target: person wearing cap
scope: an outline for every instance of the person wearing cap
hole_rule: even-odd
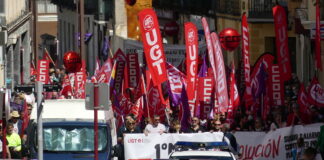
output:
[[[8,142],[9,151],[10,151],[11,158],[17,158],[17,159],[21,158],[21,151],[22,147],[21,140],[20,136],[16,133],[14,131],[14,124],[12,123],[8,123],[7,126],[7,133],[6,138]]]
[[[20,135],[21,133],[22,124],[22,120],[20,118],[19,112],[14,110],[15,111],[12,111],[10,115],[11,115],[11,117],[9,121],[11,124],[12,122],[14,127],[13,129],[14,133],[16,133]]]

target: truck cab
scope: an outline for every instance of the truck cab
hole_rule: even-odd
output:
[[[94,114],[92,110],[85,110],[85,99],[65,99],[63,100],[46,100],[43,105],[43,112],[42,116],[43,124],[43,155],[45,160],[93,160],[94,156]],[[98,159],[103,160],[110,159],[112,146],[116,140],[113,118],[112,113],[110,114],[106,111],[98,111]],[[32,128],[32,133],[28,137],[29,147],[32,153],[34,151],[36,156],[37,146],[37,110],[35,107],[32,112],[31,119],[33,127]]]

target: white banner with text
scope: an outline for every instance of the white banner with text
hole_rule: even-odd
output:
[[[267,133],[263,132],[237,132],[234,134],[240,147],[240,151],[241,155],[239,159],[269,160],[284,159],[293,159],[293,150],[297,147],[297,138],[304,138],[305,148],[310,147],[314,147],[317,141],[322,123],[317,124],[305,125],[300,125],[278,129],[275,131],[271,131]],[[187,134],[149,134],[147,137],[143,134],[125,134],[124,140],[125,154],[125,159],[128,160],[157,159],[168,159],[169,155],[172,151],[174,144],[178,141],[201,142],[209,142],[222,141],[223,137],[223,133],[213,133],[205,132],[207,133]]]

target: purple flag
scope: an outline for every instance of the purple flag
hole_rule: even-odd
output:
[[[183,88],[182,86],[185,85],[185,75],[175,67],[168,63],[166,63],[166,66],[168,74],[168,81],[169,91],[168,91],[170,95],[173,106],[178,106],[180,103],[181,99],[181,95]]]
[[[265,68],[264,63],[262,62],[259,69],[258,70],[255,76],[256,77],[252,77],[252,83],[251,81],[252,91],[253,96],[254,94],[254,99],[256,99],[260,97],[263,92],[264,94],[265,90],[266,80],[267,76]]]
[[[204,55],[203,59],[203,63],[198,74],[198,77],[206,77],[207,76],[208,68],[206,62],[206,58]]]
[[[109,43],[109,37],[104,37],[104,39],[102,47],[101,52],[104,57],[107,57],[109,52],[109,46],[110,48]]]
[[[190,117],[191,115],[189,107],[188,99],[186,90],[184,85],[183,85],[181,94],[182,108],[181,126],[181,128],[183,131],[187,130],[190,126]]]

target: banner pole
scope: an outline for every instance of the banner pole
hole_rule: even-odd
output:
[[[144,77],[142,72],[142,80],[144,91],[146,101],[146,105],[148,114],[149,121],[151,122],[150,111],[148,103],[148,99],[147,94],[146,85],[144,81]]]
[[[98,160],[98,111],[97,107],[100,105],[98,105],[99,101],[99,96],[98,92],[99,92],[98,84],[96,83],[94,83],[94,160]]]

